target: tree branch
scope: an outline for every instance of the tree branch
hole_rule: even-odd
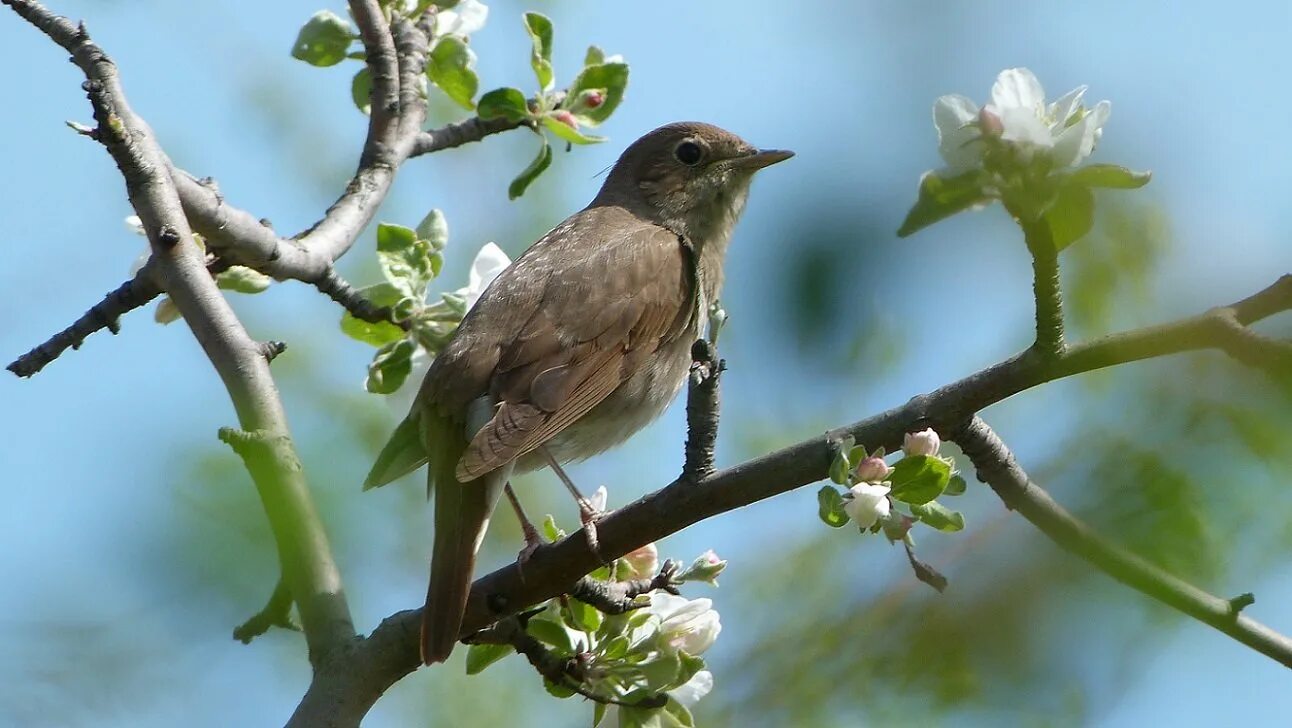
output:
[[[38,3],[24,0],[2,0],[70,53],[87,78],[84,84],[97,121],[96,139],[106,147],[123,175],[130,200],[142,222],[150,242],[158,283],[171,297],[224,382],[245,433],[227,429],[221,434],[247,462],[274,531],[284,575],[299,609],[312,659],[317,659],[355,635],[340,580],[290,438],[284,413],[261,346],[249,337],[207,270],[205,255],[194,240],[169,171],[171,165],[155,141],[154,132],[128,107],[113,63],[89,37],[86,29],[52,13]]]
[[[686,410],[688,431],[685,446],[685,458],[681,479],[698,482],[713,472],[720,400],[719,379],[725,368],[725,361],[718,358],[715,346],[705,339],[695,341],[691,351],[693,359],[688,380],[688,393]]]
[[[826,478],[836,442],[849,435],[872,451],[881,446],[889,452],[899,450],[905,433],[933,423],[948,427],[973,417],[978,411],[1042,383],[1110,366],[1188,351],[1224,348],[1211,312],[1166,325],[1123,333],[1068,348],[1056,358],[1030,350],[882,413],[714,473],[695,483],[682,476],[667,486],[605,516],[598,523],[600,557],[591,551],[581,533],[538,548],[524,565],[524,581],[513,563],[480,578],[473,585],[463,625],[463,637],[504,617],[569,591],[580,579],[603,563],[696,523]],[[417,641],[421,610],[407,610],[388,617],[368,638],[355,644],[346,663],[320,670],[299,706],[292,725],[309,725],[304,716],[322,720],[321,726],[354,726],[388,687],[420,666]],[[1245,325],[1292,308],[1292,276],[1284,276],[1266,290],[1219,310],[1232,310],[1235,319]],[[328,712],[344,700],[345,715]]]
[[[1061,547],[1081,557],[1119,581],[1212,627],[1288,667],[1292,667],[1292,640],[1241,614],[1240,609],[1251,602],[1250,594],[1230,600],[1214,596],[1169,574],[1139,557],[1108,542],[1058,504],[1042,489],[1030,480],[1001,439],[977,416],[945,434],[959,445],[975,466],[979,479],[991,487],[1010,510],[1015,510]]]

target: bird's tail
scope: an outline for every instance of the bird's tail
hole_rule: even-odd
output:
[[[457,643],[471,586],[477,552],[488,525],[490,516],[503,490],[511,468],[502,468],[472,481],[461,483],[456,480],[455,468],[467,445],[462,428],[439,416],[427,415],[427,445],[432,449],[428,488],[433,489],[435,530],[430,577],[421,630],[421,658],[428,665],[446,661]]]

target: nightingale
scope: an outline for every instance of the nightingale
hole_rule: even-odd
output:
[[[365,489],[385,484],[429,462],[428,497],[434,496],[434,545],[421,636],[421,656],[427,665],[446,660],[457,642],[471,585],[476,555],[492,513],[510,477],[548,464],[586,458],[622,442],[662,413],[687,380],[692,345],[722,287],[724,257],[733,228],[743,210],[755,171],[793,156],[785,150],[759,150],[733,134],[710,124],[682,121],[653,130],[629,146],[614,165],[594,200],[539,239],[489,285],[428,369],[412,409],[383,450],[365,483]]]

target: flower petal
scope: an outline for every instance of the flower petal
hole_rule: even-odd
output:
[[[935,126],[939,133],[939,138],[958,130],[975,119],[979,110],[975,102],[962,95],[953,94],[941,96],[937,99],[933,107],[933,114]]]
[[[1001,136],[1001,140],[1019,143],[1026,143],[1048,148],[1054,144],[1054,138],[1050,130],[1034,110],[1016,107],[1007,107],[999,110],[999,115],[1003,129]]]
[[[436,36],[449,34],[468,36],[482,29],[486,23],[488,12],[488,7],[478,0],[461,0],[453,9],[440,12],[436,17]]]
[[[711,672],[706,670],[700,670],[688,682],[667,692],[669,695],[688,708],[693,706],[713,690],[713,676]]]
[[[1083,84],[1069,92],[1048,107],[1047,116],[1050,122],[1051,130],[1056,133],[1062,131],[1067,125],[1067,121],[1080,106],[1081,100],[1088,87]]]
[[[1035,75],[1028,68],[1016,68],[1003,71],[999,74],[991,93],[993,105],[1002,111],[1011,108],[1025,108],[1037,113],[1044,109],[1044,90]]]
[[[1110,115],[1111,107],[1109,101],[1101,101],[1079,121],[1063,131],[1055,142],[1052,157],[1056,168],[1074,166],[1079,164],[1092,153],[1095,144],[1100,135],[1102,127]]]

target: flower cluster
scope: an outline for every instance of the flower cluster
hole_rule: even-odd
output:
[[[831,480],[847,488],[842,494],[834,486],[826,485],[818,492],[819,516],[828,525],[838,528],[852,521],[863,533],[883,531],[890,541],[910,541],[909,530],[918,521],[939,530],[953,531],[962,529],[964,524],[961,514],[946,508],[935,500],[942,495],[958,495],[964,491],[965,481],[955,473],[953,460],[939,456],[941,440],[933,429],[905,434],[903,445],[903,457],[891,466],[886,462],[883,448],[868,454],[863,446],[847,442],[841,444],[831,468]]]

